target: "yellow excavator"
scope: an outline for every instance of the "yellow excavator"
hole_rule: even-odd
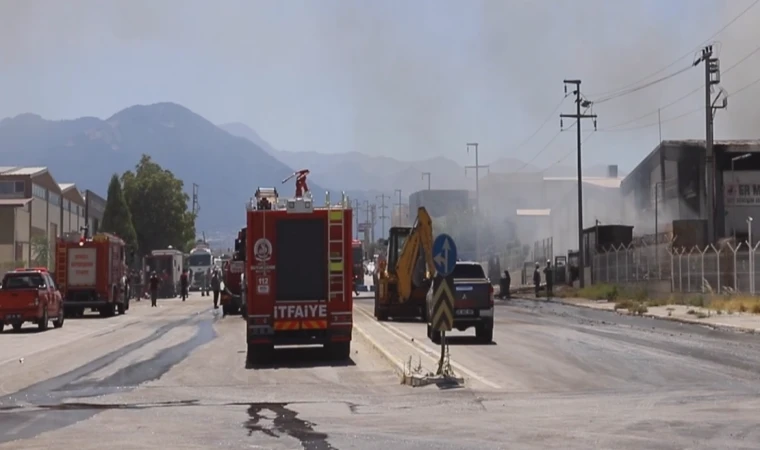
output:
[[[426,322],[427,318],[426,296],[432,284],[432,278],[435,273],[432,251],[433,238],[432,233],[432,219],[424,207],[419,207],[414,225],[410,227],[391,227],[386,245],[387,249],[384,260],[380,260],[374,275],[375,292],[374,315],[377,320],[384,321],[391,317],[395,319],[408,319],[419,318]]]

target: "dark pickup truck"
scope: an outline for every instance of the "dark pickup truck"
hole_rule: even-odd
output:
[[[493,339],[494,311],[494,290],[481,265],[476,262],[470,262],[458,261],[452,274],[454,285],[454,321],[453,328],[462,332],[474,326],[477,339],[486,343],[491,343]],[[440,343],[440,333],[432,329],[432,325],[428,319],[428,336],[433,342]],[[431,288],[427,297],[428,318],[432,318],[433,298],[433,292]]]

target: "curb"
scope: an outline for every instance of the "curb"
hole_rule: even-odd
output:
[[[661,316],[648,313],[644,313],[639,316],[643,317],[674,322],[691,325],[698,325],[718,330],[724,330],[749,334],[760,334],[760,330],[753,328],[744,327],[735,325],[706,323],[698,320],[688,319],[675,317]],[[580,308],[590,309],[600,311],[606,311],[612,313],[623,315],[634,316],[630,312],[624,313],[614,310],[599,308],[589,305],[563,301],[553,299],[549,300],[524,297],[515,297],[521,299],[536,302],[542,302],[560,304]]]
[[[379,352],[384,359],[391,365],[393,370],[397,375],[401,384],[413,387],[420,387],[435,384],[439,386],[464,386],[465,382],[463,377],[450,376],[446,375],[420,375],[407,373],[404,367],[404,363],[395,358],[388,350],[369,335],[370,334],[355,323],[353,329],[375,350]]]
[[[410,374],[406,373],[403,363],[393,356],[385,348],[369,335],[369,333],[354,323],[353,329],[375,350],[391,365],[393,370],[399,378],[400,384],[415,387],[420,387],[432,384],[452,384],[463,385],[464,381],[462,378],[420,375]]]

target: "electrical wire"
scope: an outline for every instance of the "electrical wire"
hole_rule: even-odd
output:
[[[594,104],[599,104],[631,94],[655,85],[668,80],[689,70],[696,66],[696,64],[692,64],[675,72],[659,78],[634,88],[618,92],[619,93],[612,94],[593,101]]]
[[[528,166],[546,150],[547,150],[552,143],[556,140],[563,131],[571,129],[577,124],[577,118],[570,126],[559,131],[554,135],[544,147],[540,150],[528,161],[521,166],[515,173],[520,172]]]
[[[512,148],[508,153],[514,153],[521,149],[525,145],[533,139],[552,119],[556,117],[556,114],[560,109],[563,105],[565,101],[570,94],[565,94],[561,101],[557,105],[544,121],[528,138],[524,140],[519,144]]]
[[[696,93],[704,89],[705,85],[704,83],[684,95],[657,109],[637,117],[617,124],[611,125],[600,131],[614,131],[613,129],[621,127],[658,113],[665,109],[678,103]],[[727,74],[745,62],[751,57],[759,52],[760,52],[760,46],[759,46],[722,72],[723,75]],[[634,129],[645,128],[653,125],[649,124],[642,127],[629,127],[622,129],[626,131]],[[686,114],[686,115],[691,114],[691,112]],[[668,119],[669,122],[672,119]],[[682,116],[676,118],[684,117]]]
[[[556,166],[562,163],[570,156],[577,153],[577,149],[572,149],[555,162],[548,166],[545,170]],[[595,131],[591,131],[582,141],[582,146],[597,132]]]
[[[608,129],[608,128],[597,130],[601,132],[610,132],[631,131],[661,125],[661,124],[675,121],[695,113],[705,111],[705,107],[700,107],[674,117],[661,121],[638,126],[632,127]],[[760,83],[760,78],[758,78],[743,86],[732,93],[727,95],[728,98],[735,96],[735,95]]]
[[[631,88],[645,81],[652,77],[661,73],[678,64],[682,60],[687,57],[694,54],[694,52],[699,50],[704,45],[709,42],[714,38],[727,29],[737,21],[758,4],[760,0],[755,0],[746,8],[725,25],[716,32],[701,43],[695,48],[689,51],[668,65],[634,82],[617,89],[609,91],[601,92],[597,94],[591,95],[591,97],[602,97],[611,95],[614,93]]]

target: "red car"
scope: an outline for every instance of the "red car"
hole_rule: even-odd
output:
[[[46,268],[22,268],[5,274],[0,287],[0,332],[8,323],[17,331],[21,328],[24,322],[36,323],[41,331],[47,330],[50,320],[55,328],[63,327],[64,315],[62,296]]]

